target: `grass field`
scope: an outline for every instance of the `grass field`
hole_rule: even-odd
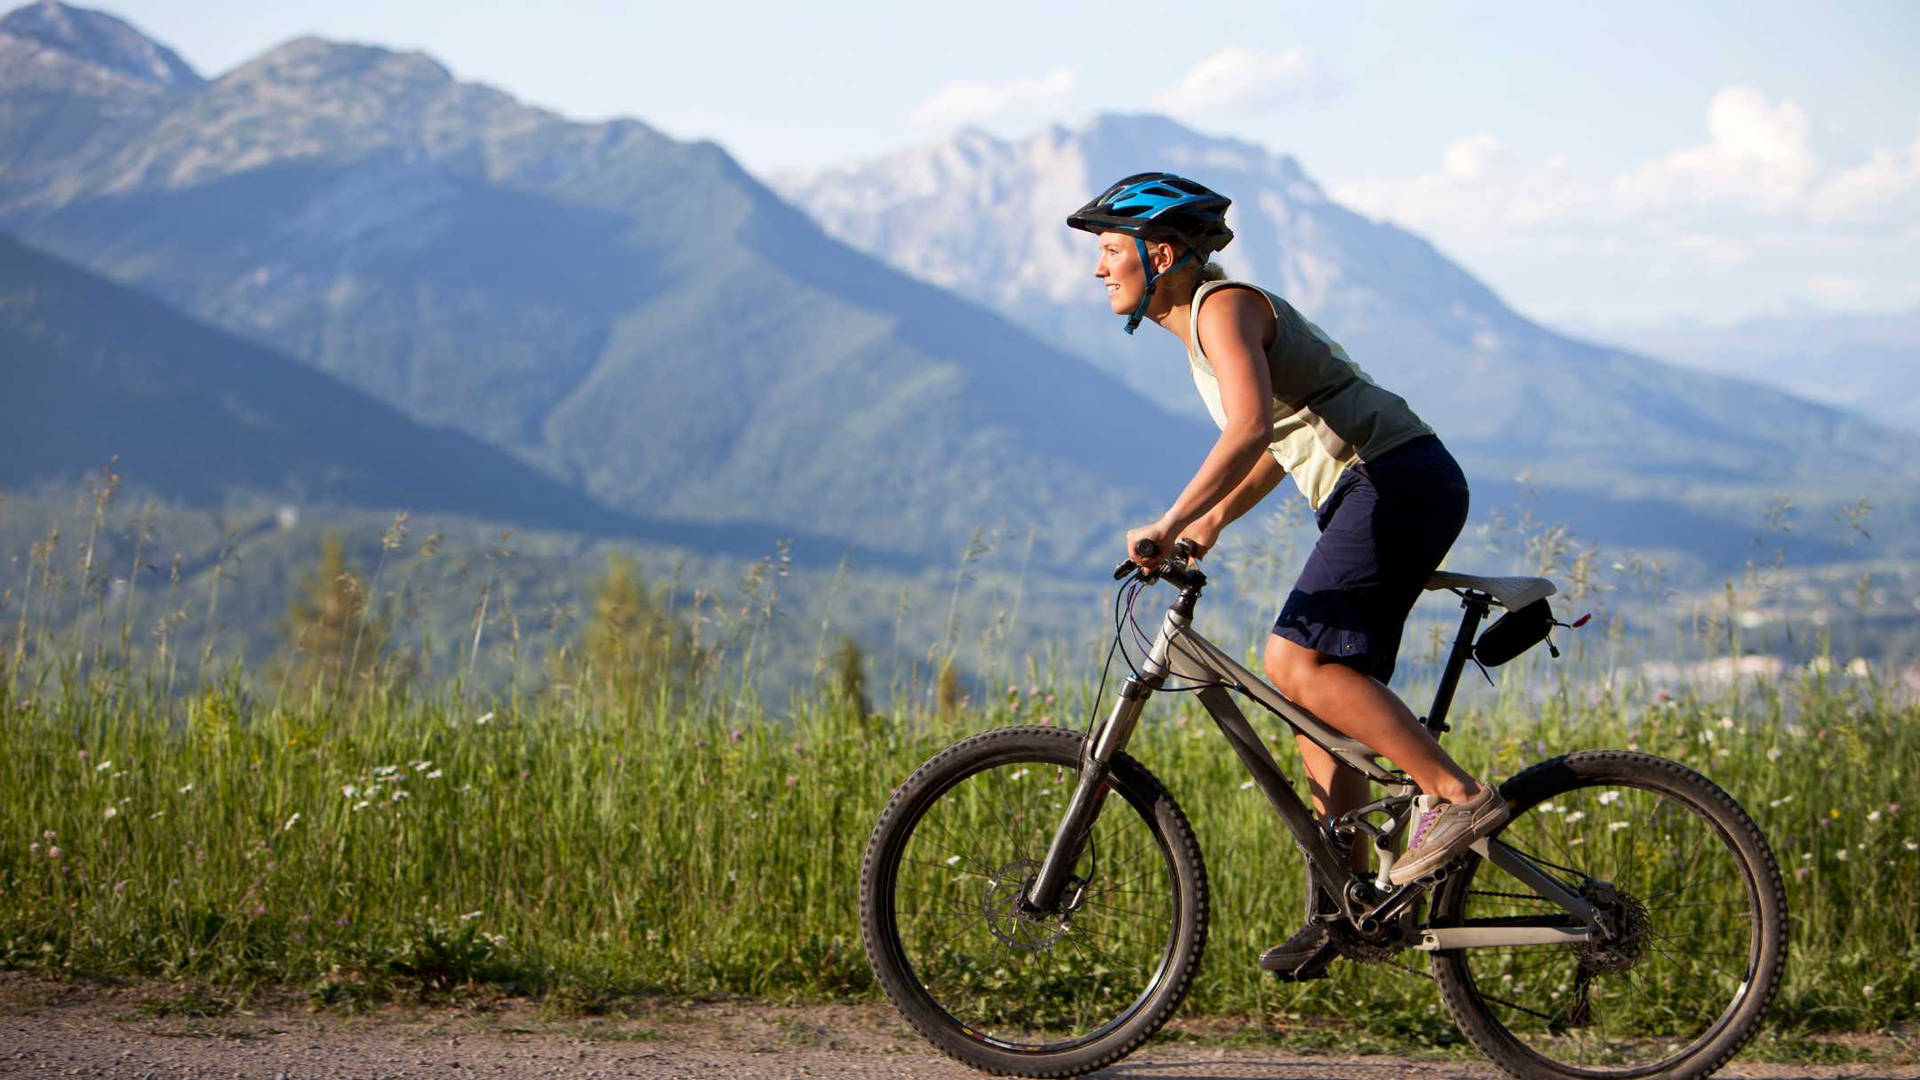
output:
[[[161,975],[221,986],[263,981],[304,985],[319,1002],[487,985],[591,1006],[636,993],[734,992],[792,1001],[874,996],[853,915],[862,844],[889,790],[922,759],[961,733],[1012,722],[1079,723],[1091,686],[1013,686],[989,706],[946,716],[868,717],[826,692],[775,718],[757,706],[640,695],[609,706],[555,693],[490,703],[378,694],[353,709],[271,707],[219,686],[179,703],[99,679],[32,699],[0,698],[0,964],[37,971]],[[1873,1028],[1912,1020],[1920,987],[1920,808],[1899,805],[1920,764],[1920,714],[1857,681],[1812,677],[1707,697],[1649,697],[1568,683],[1532,708],[1508,698],[1492,713],[1461,712],[1452,744],[1471,766],[1502,777],[1551,751],[1627,745],[1691,762],[1727,787],[1765,828],[1788,875],[1794,948],[1777,1022],[1816,1031]],[[1132,747],[1168,784],[1198,826],[1216,896],[1208,963],[1190,998],[1189,1012],[1311,1017],[1364,1008],[1417,1040],[1451,1037],[1429,984],[1388,966],[1298,989],[1266,982],[1252,958],[1298,925],[1299,862],[1216,733],[1189,700],[1159,698]]]
[[[0,966],[47,974],[157,976],[225,992],[270,983],[336,1006],[398,995],[524,994],[591,1011],[637,995],[731,993],[792,1002],[879,998],[860,946],[855,910],[862,847],[888,794],[920,762],[959,736],[1009,723],[1084,724],[1099,672],[1036,670],[986,693],[894,693],[877,713],[829,681],[775,705],[753,693],[754,635],[738,651],[701,654],[698,680],[663,678],[689,647],[626,580],[603,578],[582,634],[544,651],[574,660],[529,667],[496,690],[393,668],[370,643],[407,629],[371,614],[366,583],[337,567],[307,579],[307,627],[275,671],[241,669],[239,661],[134,648],[106,605],[90,536],[66,587],[37,548],[27,588],[66,588],[79,616],[42,624],[32,591],[13,601],[0,642]],[[1764,829],[1787,876],[1794,948],[1773,1023],[1780,1032],[1861,1031],[1913,1023],[1920,986],[1920,806],[1902,793],[1920,776],[1920,704],[1875,680],[1872,667],[1823,663],[1690,691],[1652,688],[1631,676],[1648,657],[1621,656],[1617,634],[1590,635],[1560,666],[1535,653],[1502,670],[1494,694],[1468,672],[1448,745],[1476,773],[1501,778],[1555,752],[1630,747],[1691,763],[1739,799]],[[1430,984],[1399,967],[1342,965],[1342,977],[1295,988],[1270,982],[1253,960],[1299,925],[1299,857],[1196,702],[1166,694],[1152,702],[1130,750],[1160,776],[1196,824],[1214,892],[1208,957],[1185,1014],[1315,1023],[1362,1015],[1372,1033],[1419,1044],[1457,1041]],[[1277,724],[1266,724],[1281,761],[1296,766]],[[1706,656],[1722,631],[1707,628],[1690,645]]]

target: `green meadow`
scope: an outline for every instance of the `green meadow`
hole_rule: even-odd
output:
[[[859,648],[843,643],[817,683],[770,702],[753,690],[754,649],[697,646],[626,562],[609,565],[582,625],[505,685],[468,686],[456,670],[428,678],[404,662],[402,614],[379,612],[358,572],[322,560],[285,600],[284,652],[262,668],[119,648],[111,615],[42,627],[17,600],[0,632],[0,965],[60,977],[158,977],[235,994],[266,985],[301,988],[320,1004],[347,1006],[399,996],[533,995],[563,1008],[608,1009],[647,995],[736,994],[781,1001],[876,1000],[854,916],[862,845],[892,787],[943,744],[978,730],[1019,723],[1082,726],[1093,709],[1098,668],[1028,669],[981,692],[944,678],[933,694],[886,694],[867,687]],[[1738,798],[1764,829],[1788,878],[1793,943],[1788,978],[1771,1020],[1779,1032],[1859,1031],[1912,1022],[1920,995],[1920,806],[1906,792],[1920,775],[1920,706],[1866,669],[1828,662],[1694,686],[1650,687],[1620,660],[1572,648],[1559,665],[1533,653],[1503,670],[1493,692],[1469,668],[1449,744],[1472,768],[1502,778],[1551,753],[1602,747],[1637,748],[1693,764]],[[1130,750],[1161,777],[1197,825],[1215,896],[1207,960],[1183,1013],[1324,1026],[1346,1016],[1411,1043],[1458,1041],[1413,953],[1396,965],[1339,964],[1335,978],[1301,987],[1277,985],[1256,970],[1255,957],[1297,927],[1302,875],[1292,847],[1196,701],[1171,693],[1155,699]],[[1279,758],[1293,768],[1288,738],[1268,724]],[[1147,613],[1173,596],[1164,587],[1144,595]]]

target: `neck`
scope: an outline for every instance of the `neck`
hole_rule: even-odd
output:
[[[1189,285],[1181,281],[1176,288],[1169,290],[1163,285],[1157,289],[1146,313],[1146,318],[1157,324],[1180,340],[1191,352],[1191,343],[1188,339],[1190,333],[1192,301],[1200,283],[1197,279]]]

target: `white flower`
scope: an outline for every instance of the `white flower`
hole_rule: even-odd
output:
[[[1610,805],[1620,799],[1621,794],[1618,790],[1609,790],[1602,793],[1598,798],[1599,803],[1603,805]]]
[[[1875,988],[1873,984],[1867,984],[1862,987],[1863,996],[1870,997],[1873,995]]]
[[[492,721],[494,717],[494,713],[490,711],[475,719],[474,723],[477,725],[485,725]]]
[[[1029,770],[1025,768],[1021,768],[1011,775],[1009,779],[1015,781],[1023,779],[1029,774]]]
[[[1770,747],[1767,751],[1766,756],[1769,762],[1776,762],[1782,757],[1782,751],[1777,747]]]
[[[435,769],[426,774],[426,779],[437,779],[441,778],[443,774],[440,769]]]
[[[105,760],[95,766],[95,772],[103,772],[111,769],[113,764],[111,760]]]
[[[413,770],[417,772],[424,772],[432,767],[432,762],[429,760],[421,760],[410,763]]]
[[[475,910],[470,912],[462,914],[459,919],[464,922],[473,920],[482,916],[483,910]]]
[[[359,793],[358,789],[354,784],[342,785],[341,792],[343,797],[351,799],[357,797]]]
[[[376,777],[384,777],[391,776],[399,771],[399,765],[386,765],[374,768],[373,772]]]
[[[1877,809],[1868,813],[1867,820],[1870,822],[1878,822],[1882,816],[1882,812]]]
[[[397,789],[392,792],[391,801],[398,802],[410,798],[410,794],[405,789]]]
[[[1736,725],[1730,716],[1722,716],[1719,721],[1719,726],[1723,729],[1731,729]]]
[[[958,854],[950,857],[946,860],[946,864],[950,866],[956,865],[961,861],[961,857]]]
[[[188,783],[178,789],[178,793],[183,795],[191,793],[194,789],[194,783]]]
[[[1842,861],[1846,861],[1849,857],[1848,852],[1844,849],[1840,849],[1837,853],[1837,858]]]
[[[1243,782],[1240,786],[1240,790],[1251,790],[1254,786],[1254,781],[1250,779]]]
[[[1566,820],[1568,824],[1573,824],[1585,819],[1587,815],[1582,811],[1576,811],[1567,815]]]
[[[110,820],[117,816],[119,812],[117,807],[113,806],[108,806],[104,812],[104,818]]]
[[[1920,844],[1912,840],[1903,841],[1904,848],[1909,851],[1920,851]]]
[[[1630,823],[1623,821],[1610,822],[1608,826],[1609,831],[1616,831],[1628,827]]]
[[[301,818],[301,813],[296,811],[289,818],[282,827],[283,832],[291,829]]]
[[[368,807],[371,804],[365,800],[361,800],[353,805],[352,810],[356,812]]]

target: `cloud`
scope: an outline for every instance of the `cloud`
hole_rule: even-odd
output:
[[[1875,149],[1857,162],[1824,161],[1814,150],[1812,121],[1799,104],[1738,85],[1720,88],[1704,105],[1701,138],[1612,170],[1576,169],[1564,155],[1523,155],[1490,131],[1465,133],[1445,145],[1433,167],[1411,175],[1359,178],[1329,185],[1336,200],[1423,233],[1521,300],[1530,296],[1538,308],[1614,304],[1626,308],[1684,305],[1715,290],[1723,311],[1791,301],[1850,307],[1898,306],[1920,292],[1920,255],[1909,241],[1920,221],[1920,144]],[[1557,297],[1542,268],[1587,281],[1587,291]]]
[[[1052,119],[1065,109],[1077,87],[1077,75],[1071,68],[1059,68],[1041,77],[992,82],[961,81],[945,85],[917,106],[909,116],[909,124],[916,128],[943,133],[962,126],[1017,125]]]
[[[1332,84],[1298,47],[1272,53],[1243,47],[1228,47],[1212,54],[1189,71],[1179,82],[1156,95],[1153,102],[1157,109],[1176,115],[1189,117],[1220,112],[1262,111],[1304,99],[1320,97],[1332,92]]]
[[[1877,148],[1866,163],[1838,173],[1824,182],[1811,194],[1808,210],[1813,220],[1822,223],[1850,222],[1864,219],[1920,192],[1920,136],[1903,151]]]

